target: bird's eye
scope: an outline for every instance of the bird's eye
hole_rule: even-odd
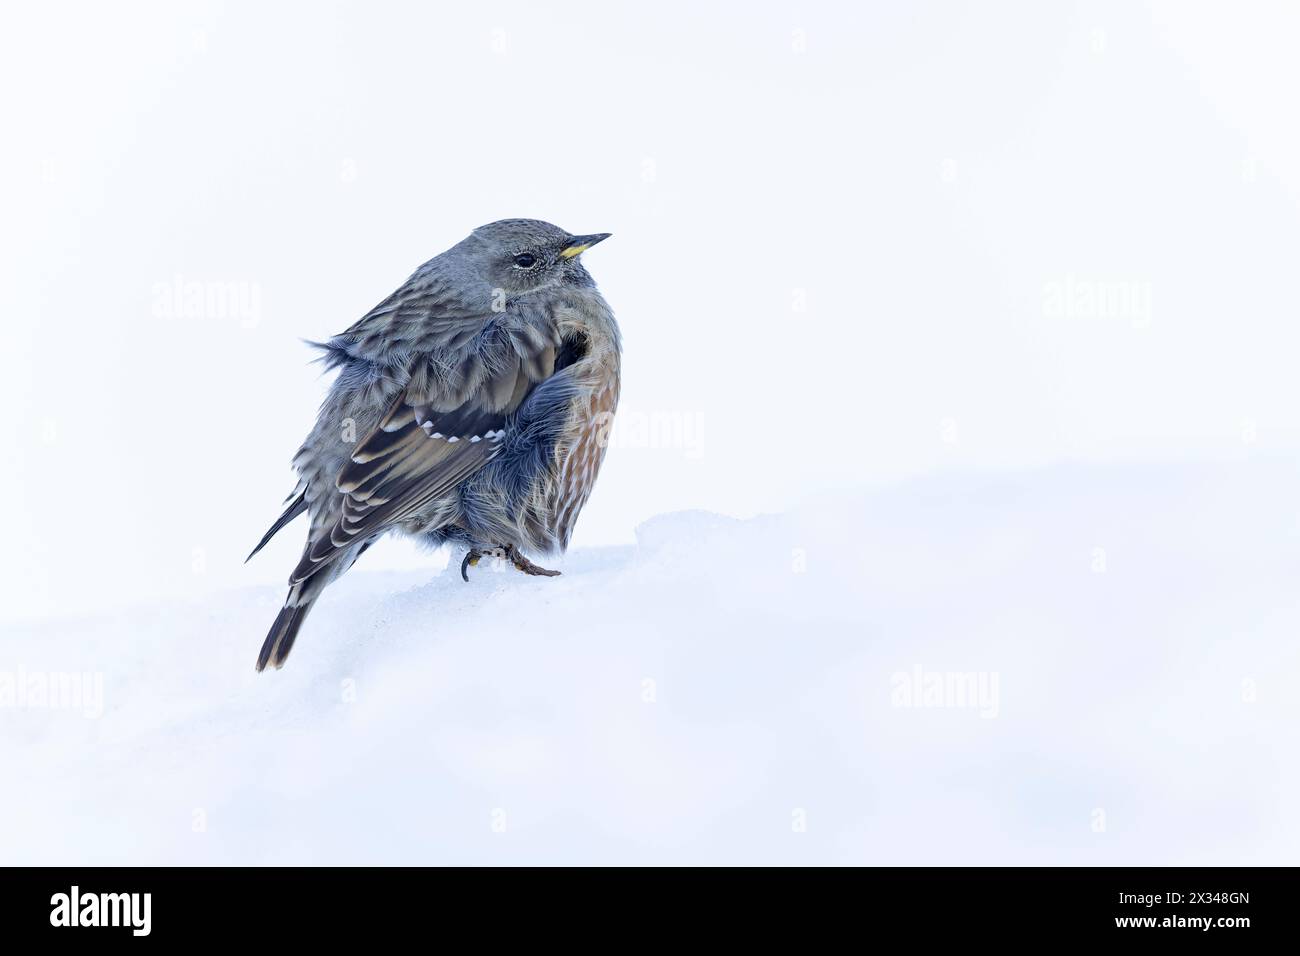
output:
[[[533,254],[529,253],[523,253],[514,257],[514,262],[517,267],[525,269],[531,268],[536,264],[537,260]]]

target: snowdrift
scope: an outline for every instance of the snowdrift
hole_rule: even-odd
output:
[[[739,521],[701,512],[664,515],[639,528],[636,547],[570,553],[559,579],[532,579],[485,564],[463,584],[453,564],[430,574],[367,573],[363,562],[319,603],[284,671],[254,674],[254,656],[283,594],[260,588],[93,618],[4,627],[0,708],[0,862],[7,864],[507,863],[1206,864],[1294,862],[1297,854],[1300,529],[1292,465],[1239,464],[1062,468],[1012,477],[952,477],[819,501],[789,514]],[[90,674],[80,694],[35,684]]]

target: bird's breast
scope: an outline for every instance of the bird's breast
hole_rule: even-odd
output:
[[[584,377],[590,386],[575,399],[567,426],[556,449],[557,474],[552,496],[547,509],[551,517],[551,535],[567,548],[577,517],[590,494],[607,450],[620,390],[619,369],[616,361],[596,361]]]

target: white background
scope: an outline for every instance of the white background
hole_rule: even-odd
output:
[[[302,540],[294,525],[248,567],[240,564],[294,484],[288,464],[327,385],[302,342],[340,332],[428,259],[484,221],[539,217],[574,231],[615,233],[585,259],[624,327],[626,358],[619,433],[574,542],[578,551],[631,543],[640,522],[690,508],[741,518],[770,513],[820,515],[826,548],[869,552],[887,579],[898,547],[922,607],[947,600],[927,589],[957,565],[951,521],[987,522],[996,553],[1016,553],[1027,578],[991,577],[1000,615],[1087,605],[1093,549],[1140,521],[1147,584],[1124,591],[1108,627],[1073,637],[1107,644],[1096,678],[1150,640],[1177,642],[1178,628],[1155,612],[1188,600],[1168,562],[1203,557],[1238,588],[1216,598],[1202,650],[1267,632],[1252,659],[1223,665],[1231,699],[1242,680],[1293,673],[1294,583],[1277,569],[1294,558],[1298,526],[1291,466],[1300,444],[1300,282],[1298,8],[1287,3],[568,3],[29,4],[9,9],[0,39],[0,260],[5,448],[2,618],[28,639],[29,667],[77,621],[99,662],[142,654],[141,611],[180,598],[210,617],[251,599],[255,610],[218,628],[242,681]],[[1273,770],[1230,807],[1251,833],[1223,836],[1221,859],[1259,858],[1279,837],[1262,819],[1296,796],[1294,770],[1273,766],[1296,729],[1291,709],[1243,733]],[[1018,542],[1034,534],[1076,556],[1081,575],[1064,602],[1045,597]],[[833,599],[864,642],[898,609],[865,603],[872,584],[849,576]],[[443,561],[393,541],[371,551],[356,571],[439,569]],[[174,652],[194,622],[183,614],[149,639],[173,648],[173,677],[199,663]],[[1137,701],[1167,692],[1169,667],[1123,678]],[[1167,862],[1177,834],[1131,849],[1130,859]],[[289,665],[324,671],[332,644],[324,637]],[[1095,291],[1137,296],[1114,314],[1088,304]],[[935,524],[924,488],[964,507]],[[972,861],[998,861],[1008,846],[981,836]],[[1013,491],[994,522],[982,481]],[[242,314],[207,297],[229,287],[250,298]],[[139,733],[149,740],[151,705],[136,700]],[[1154,718],[1140,707],[1125,712],[1145,735]],[[779,687],[749,717],[772,718]],[[189,858],[160,837],[158,859]],[[196,311],[175,288],[202,290]],[[897,507],[894,533],[874,525]],[[700,574],[745,575],[704,562]],[[224,696],[218,678],[193,693]],[[1104,777],[1107,749],[1088,761]]]

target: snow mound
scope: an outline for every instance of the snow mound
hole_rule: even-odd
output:
[[[636,547],[573,552],[558,579],[532,579],[486,563],[461,582],[456,559],[436,575],[352,572],[319,602],[284,671],[255,675],[252,662],[283,593],[260,588],[100,617],[7,627],[0,653],[0,734],[9,784],[0,797],[0,863],[11,864],[856,863],[1260,864],[1294,862],[1298,848],[1297,700],[1300,556],[1293,466],[1263,464],[1058,468],[1013,478],[951,477],[821,501],[792,513],[741,521],[701,512],[659,516],[639,528]],[[102,699],[39,701],[30,682],[46,675],[99,675]]]

